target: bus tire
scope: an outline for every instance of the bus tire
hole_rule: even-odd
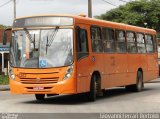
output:
[[[98,76],[94,75],[93,75],[91,81],[90,88],[89,97],[88,95],[89,101],[95,101],[97,96],[97,92],[98,88],[97,90],[98,86],[97,78],[96,77]]]
[[[143,81],[143,76],[141,71],[138,71],[137,74],[136,84],[132,85],[125,86],[126,90],[130,91],[134,91],[139,92],[143,89],[144,86]]]
[[[45,97],[45,94],[35,94],[36,100],[39,101],[43,101]]]
[[[138,71],[137,74],[137,80],[135,86],[134,84],[134,89],[136,92],[140,92],[143,88],[144,84],[143,83],[143,75],[141,71]]]

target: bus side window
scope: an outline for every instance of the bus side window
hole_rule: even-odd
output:
[[[151,35],[147,35],[149,34],[145,35],[146,41],[146,48],[148,53],[153,53],[154,51],[154,45],[153,36]]]
[[[114,30],[112,29],[107,28],[103,28],[102,31],[102,38],[104,50],[104,52],[114,52],[115,50],[115,41]]]
[[[79,27],[77,27],[76,30],[76,37],[77,41],[76,39],[77,54],[77,60],[78,60],[89,55],[88,42],[87,33],[86,29],[82,29]]]
[[[157,35],[153,35],[154,47],[154,51],[157,52],[158,52],[158,47],[157,49],[158,45],[158,42],[156,36]]]
[[[116,51],[119,53],[126,53],[126,45],[125,36],[125,32],[120,30],[116,30],[116,40],[117,38],[116,45]]]
[[[136,44],[136,40],[135,33],[133,32],[128,31],[126,34],[127,42],[127,48],[129,53],[136,53],[137,51]]]
[[[91,33],[92,47],[92,51],[95,52],[102,52],[103,48],[102,49],[101,38],[101,29],[98,27],[91,27]]]
[[[144,39],[145,41],[144,37],[144,34],[140,33],[137,33],[137,45],[138,53],[146,53],[145,43]]]

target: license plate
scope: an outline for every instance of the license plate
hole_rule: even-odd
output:
[[[33,87],[34,90],[44,90],[44,87],[43,87],[37,86],[39,87]]]

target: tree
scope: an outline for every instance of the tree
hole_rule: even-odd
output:
[[[7,26],[0,24],[0,29],[3,29],[10,28],[10,26]]]
[[[106,12],[106,13],[99,16],[96,16],[96,18],[105,20],[117,22],[122,23],[124,23],[137,26],[150,28],[154,29],[159,32],[160,32],[160,0],[135,0],[137,1],[133,1],[119,7]]]

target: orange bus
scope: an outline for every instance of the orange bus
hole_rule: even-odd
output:
[[[35,94],[36,100],[44,100],[45,95],[64,94],[71,94],[86,93],[90,101],[96,100],[96,96],[102,93],[105,89],[113,87],[122,86],[129,90],[140,91],[142,90],[145,82],[158,78],[158,57],[156,36],[156,32],[155,30],[138,27],[129,25],[106,21],[93,19],[80,16],[68,15],[42,15],[38,16],[35,16],[19,18],[14,20],[12,31],[12,37],[10,43],[10,66],[9,75],[11,92],[15,94]]]

